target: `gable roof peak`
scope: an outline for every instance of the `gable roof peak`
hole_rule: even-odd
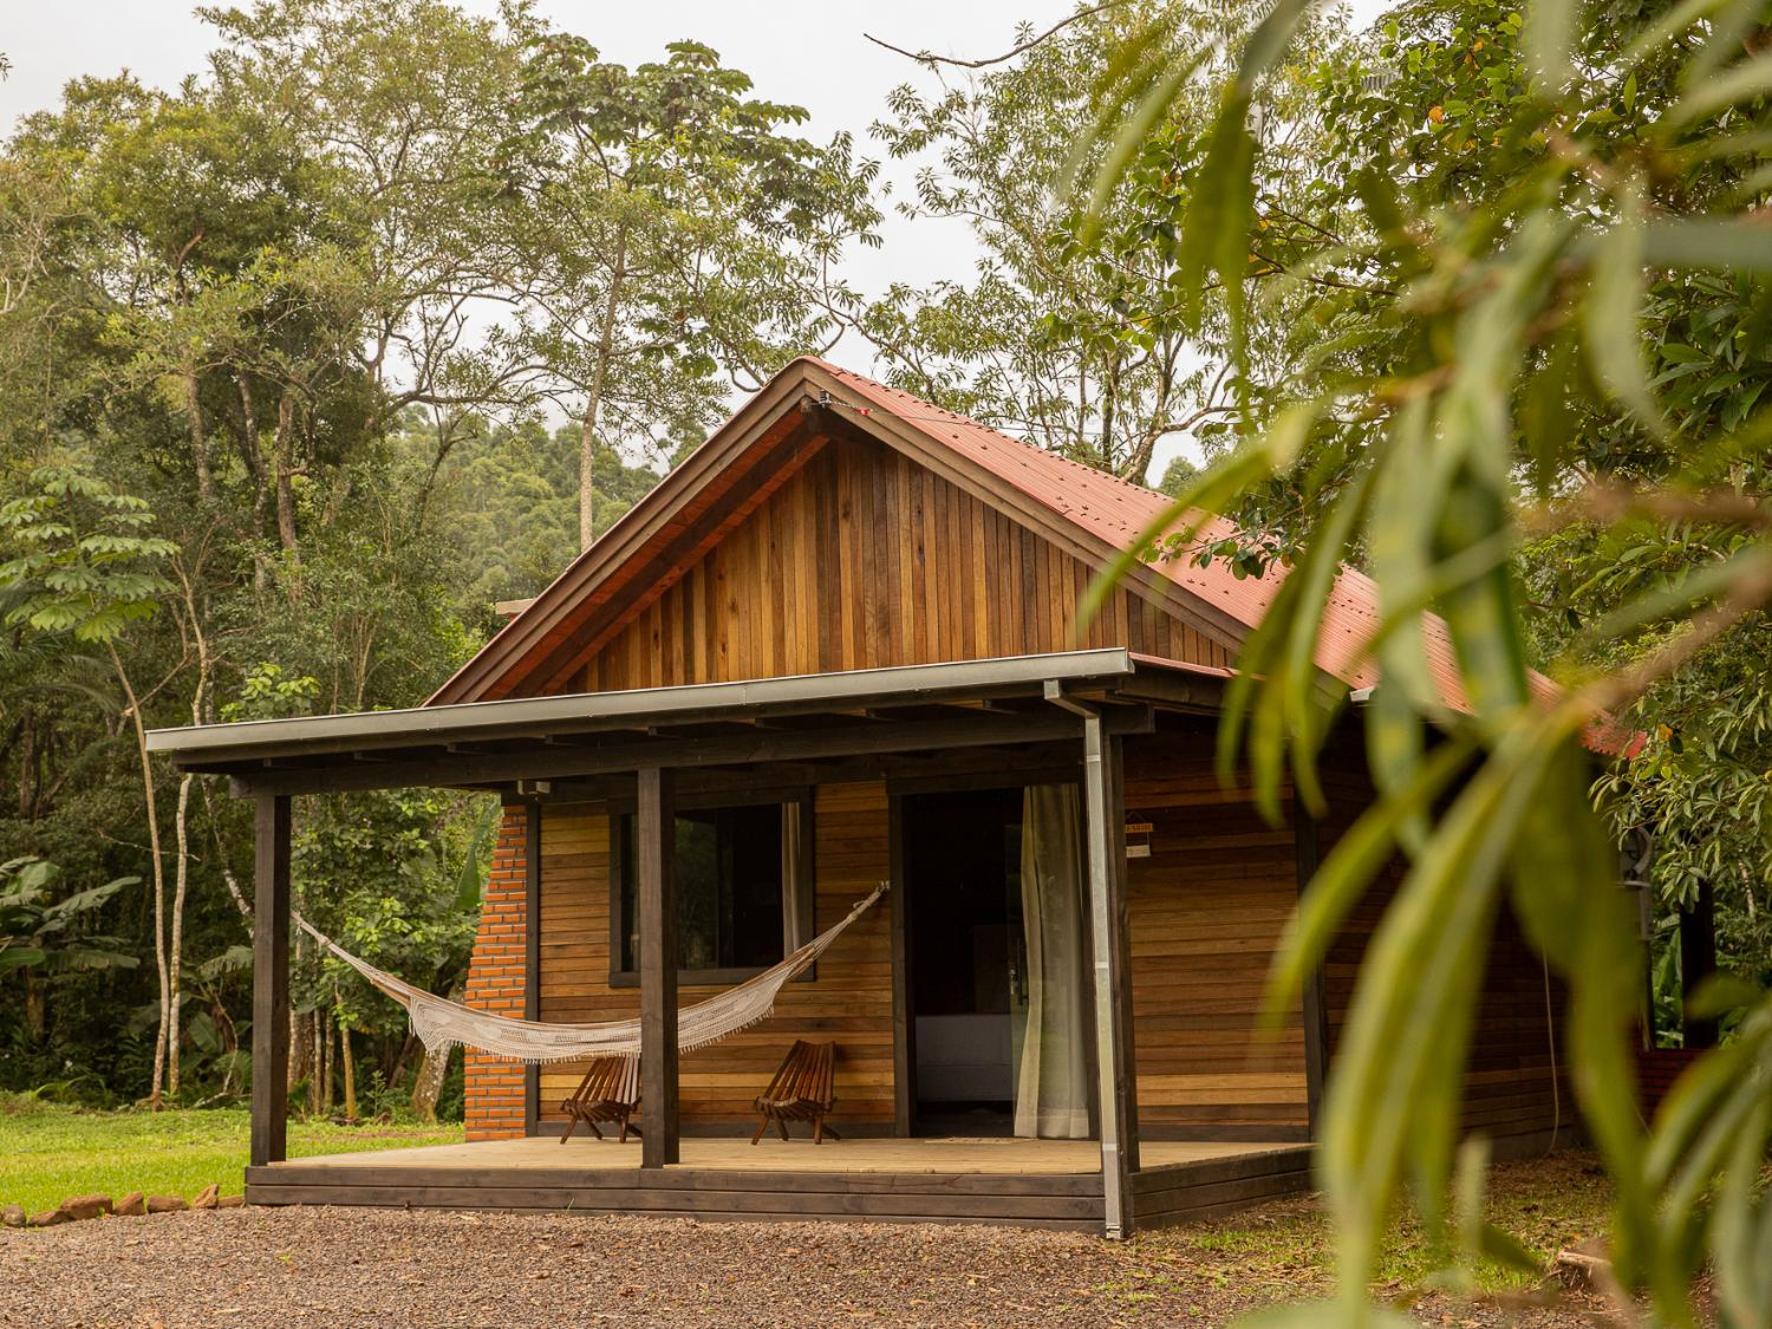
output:
[[[1172,515],[1172,498],[1080,463],[811,354],[790,361],[512,620],[430,699],[434,703],[497,695],[501,677],[528,652],[558,642],[576,602],[594,593],[621,596],[608,586],[666,520],[688,520],[700,491],[717,484],[770,487],[793,469],[755,465],[755,448],[781,443],[792,431],[785,422],[813,391],[832,395],[831,405],[848,407],[861,430],[967,485],[1011,515],[1075,546],[1098,566],[1105,566]],[[1222,560],[1197,561],[1182,554],[1142,564],[1135,575],[1148,594],[1177,594],[1232,647],[1266,615],[1287,572],[1272,564],[1259,576],[1239,575]],[[1342,569],[1323,608],[1315,652],[1317,666],[1353,689],[1372,685],[1378,675],[1365,650],[1381,619],[1378,587],[1358,570]],[[1429,670],[1449,706],[1469,709],[1447,625],[1430,615],[1425,621],[1421,642]],[[1201,548],[1238,534],[1233,522],[1211,515],[1196,532]],[[1534,673],[1533,688],[1542,696],[1556,695],[1557,685]]]

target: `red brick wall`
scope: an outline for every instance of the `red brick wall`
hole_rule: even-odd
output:
[[[1651,1115],[1657,1110],[1677,1079],[1702,1054],[1703,1048],[1638,1048],[1637,1053],[1637,1072],[1640,1104],[1644,1112]]]
[[[478,932],[470,965],[465,1000],[472,1007],[516,1018],[524,1017],[526,928],[525,889],[526,810],[520,806],[506,806],[488,880],[483,893]],[[525,1068],[520,1064],[465,1049],[465,1126],[469,1141],[520,1137],[525,1134],[524,1107]]]

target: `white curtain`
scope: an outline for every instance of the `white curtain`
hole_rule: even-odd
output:
[[[1078,790],[1075,785],[1032,785],[1025,790],[1022,828],[1021,887],[1026,944],[1029,999],[1015,1100],[1014,1133],[1017,1137],[1089,1138],[1088,1014],[1085,1006],[1084,917]]]

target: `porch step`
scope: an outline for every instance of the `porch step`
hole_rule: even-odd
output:
[[[999,1176],[979,1174],[720,1171],[678,1168],[645,1175],[634,1169],[602,1172],[558,1169],[306,1165],[296,1162],[247,1169],[246,1200],[255,1205],[316,1204],[641,1214],[739,1220],[841,1219],[885,1221],[986,1222],[1099,1231],[1104,1216],[1099,1175]]]
[[[1219,1218],[1260,1201],[1311,1190],[1311,1146],[1301,1145],[1230,1157],[1193,1161],[1141,1170],[1131,1178],[1135,1224],[1143,1229]]]

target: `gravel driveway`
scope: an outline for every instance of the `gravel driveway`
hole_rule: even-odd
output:
[[[84,1222],[40,1231],[0,1232],[0,1325],[171,1328],[183,1326],[490,1326],[496,1329],[551,1329],[604,1322],[624,1326],[828,1326],[875,1322],[890,1326],[1082,1327],[1126,1324],[1221,1323],[1249,1306],[1247,1290],[1206,1261],[1197,1275],[1152,1277],[1136,1246],[1116,1248],[1094,1237],[965,1226],[842,1224],[701,1224],[685,1220],[306,1208],[251,1208]],[[1491,1318],[1462,1307],[1450,1323],[1469,1325]],[[1444,1318],[1419,1306],[1429,1324]]]

